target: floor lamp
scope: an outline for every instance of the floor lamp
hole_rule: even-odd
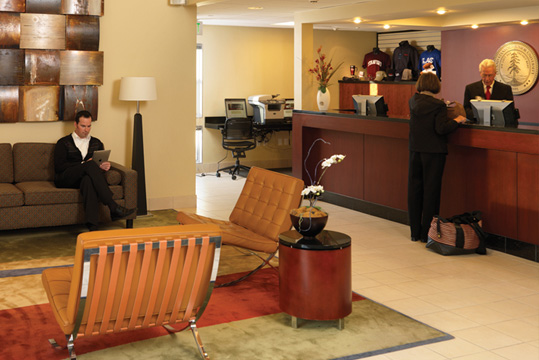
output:
[[[154,77],[122,77],[120,87],[119,100],[126,101],[137,101],[137,111],[134,117],[133,142],[132,153],[132,169],[137,171],[137,216],[148,215],[147,208],[146,190],[145,181],[144,148],[143,143],[143,136],[142,117],[140,113],[140,101],[149,101],[157,99],[156,88],[156,82]]]

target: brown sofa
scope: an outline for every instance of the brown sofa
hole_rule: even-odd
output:
[[[55,144],[47,143],[17,143],[13,145],[0,143],[0,230],[42,227],[78,224],[85,224],[85,219],[82,198],[78,189],[59,189],[54,186],[54,150]],[[136,207],[136,197],[137,175],[135,171],[111,161],[112,168],[105,174],[114,198],[117,203],[128,208]],[[108,208],[102,205],[100,209],[100,222],[107,222],[111,220]],[[132,227],[136,214],[132,214],[127,218],[126,227]]]

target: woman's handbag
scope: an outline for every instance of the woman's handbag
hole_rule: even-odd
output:
[[[481,211],[473,211],[451,217],[447,219],[438,216],[434,216],[429,230],[426,247],[442,255],[454,255],[474,253],[486,255],[486,247],[485,242],[486,238],[486,234],[481,227]]]

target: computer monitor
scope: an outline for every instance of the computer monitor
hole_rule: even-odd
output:
[[[514,101],[498,100],[471,100],[472,109],[475,117],[479,125],[509,127],[514,127],[518,126],[518,116],[514,106]]]
[[[383,95],[352,95],[354,106],[357,115],[372,116],[387,116],[387,112],[388,108],[384,101]]]
[[[226,98],[225,101],[226,118],[246,118],[247,116],[246,100],[244,99],[238,99]]]

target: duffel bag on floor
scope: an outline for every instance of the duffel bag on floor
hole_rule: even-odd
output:
[[[429,230],[426,247],[442,255],[454,255],[474,253],[486,255],[486,235],[481,226],[481,211],[473,211],[451,217],[446,219],[438,216],[434,216]]]

